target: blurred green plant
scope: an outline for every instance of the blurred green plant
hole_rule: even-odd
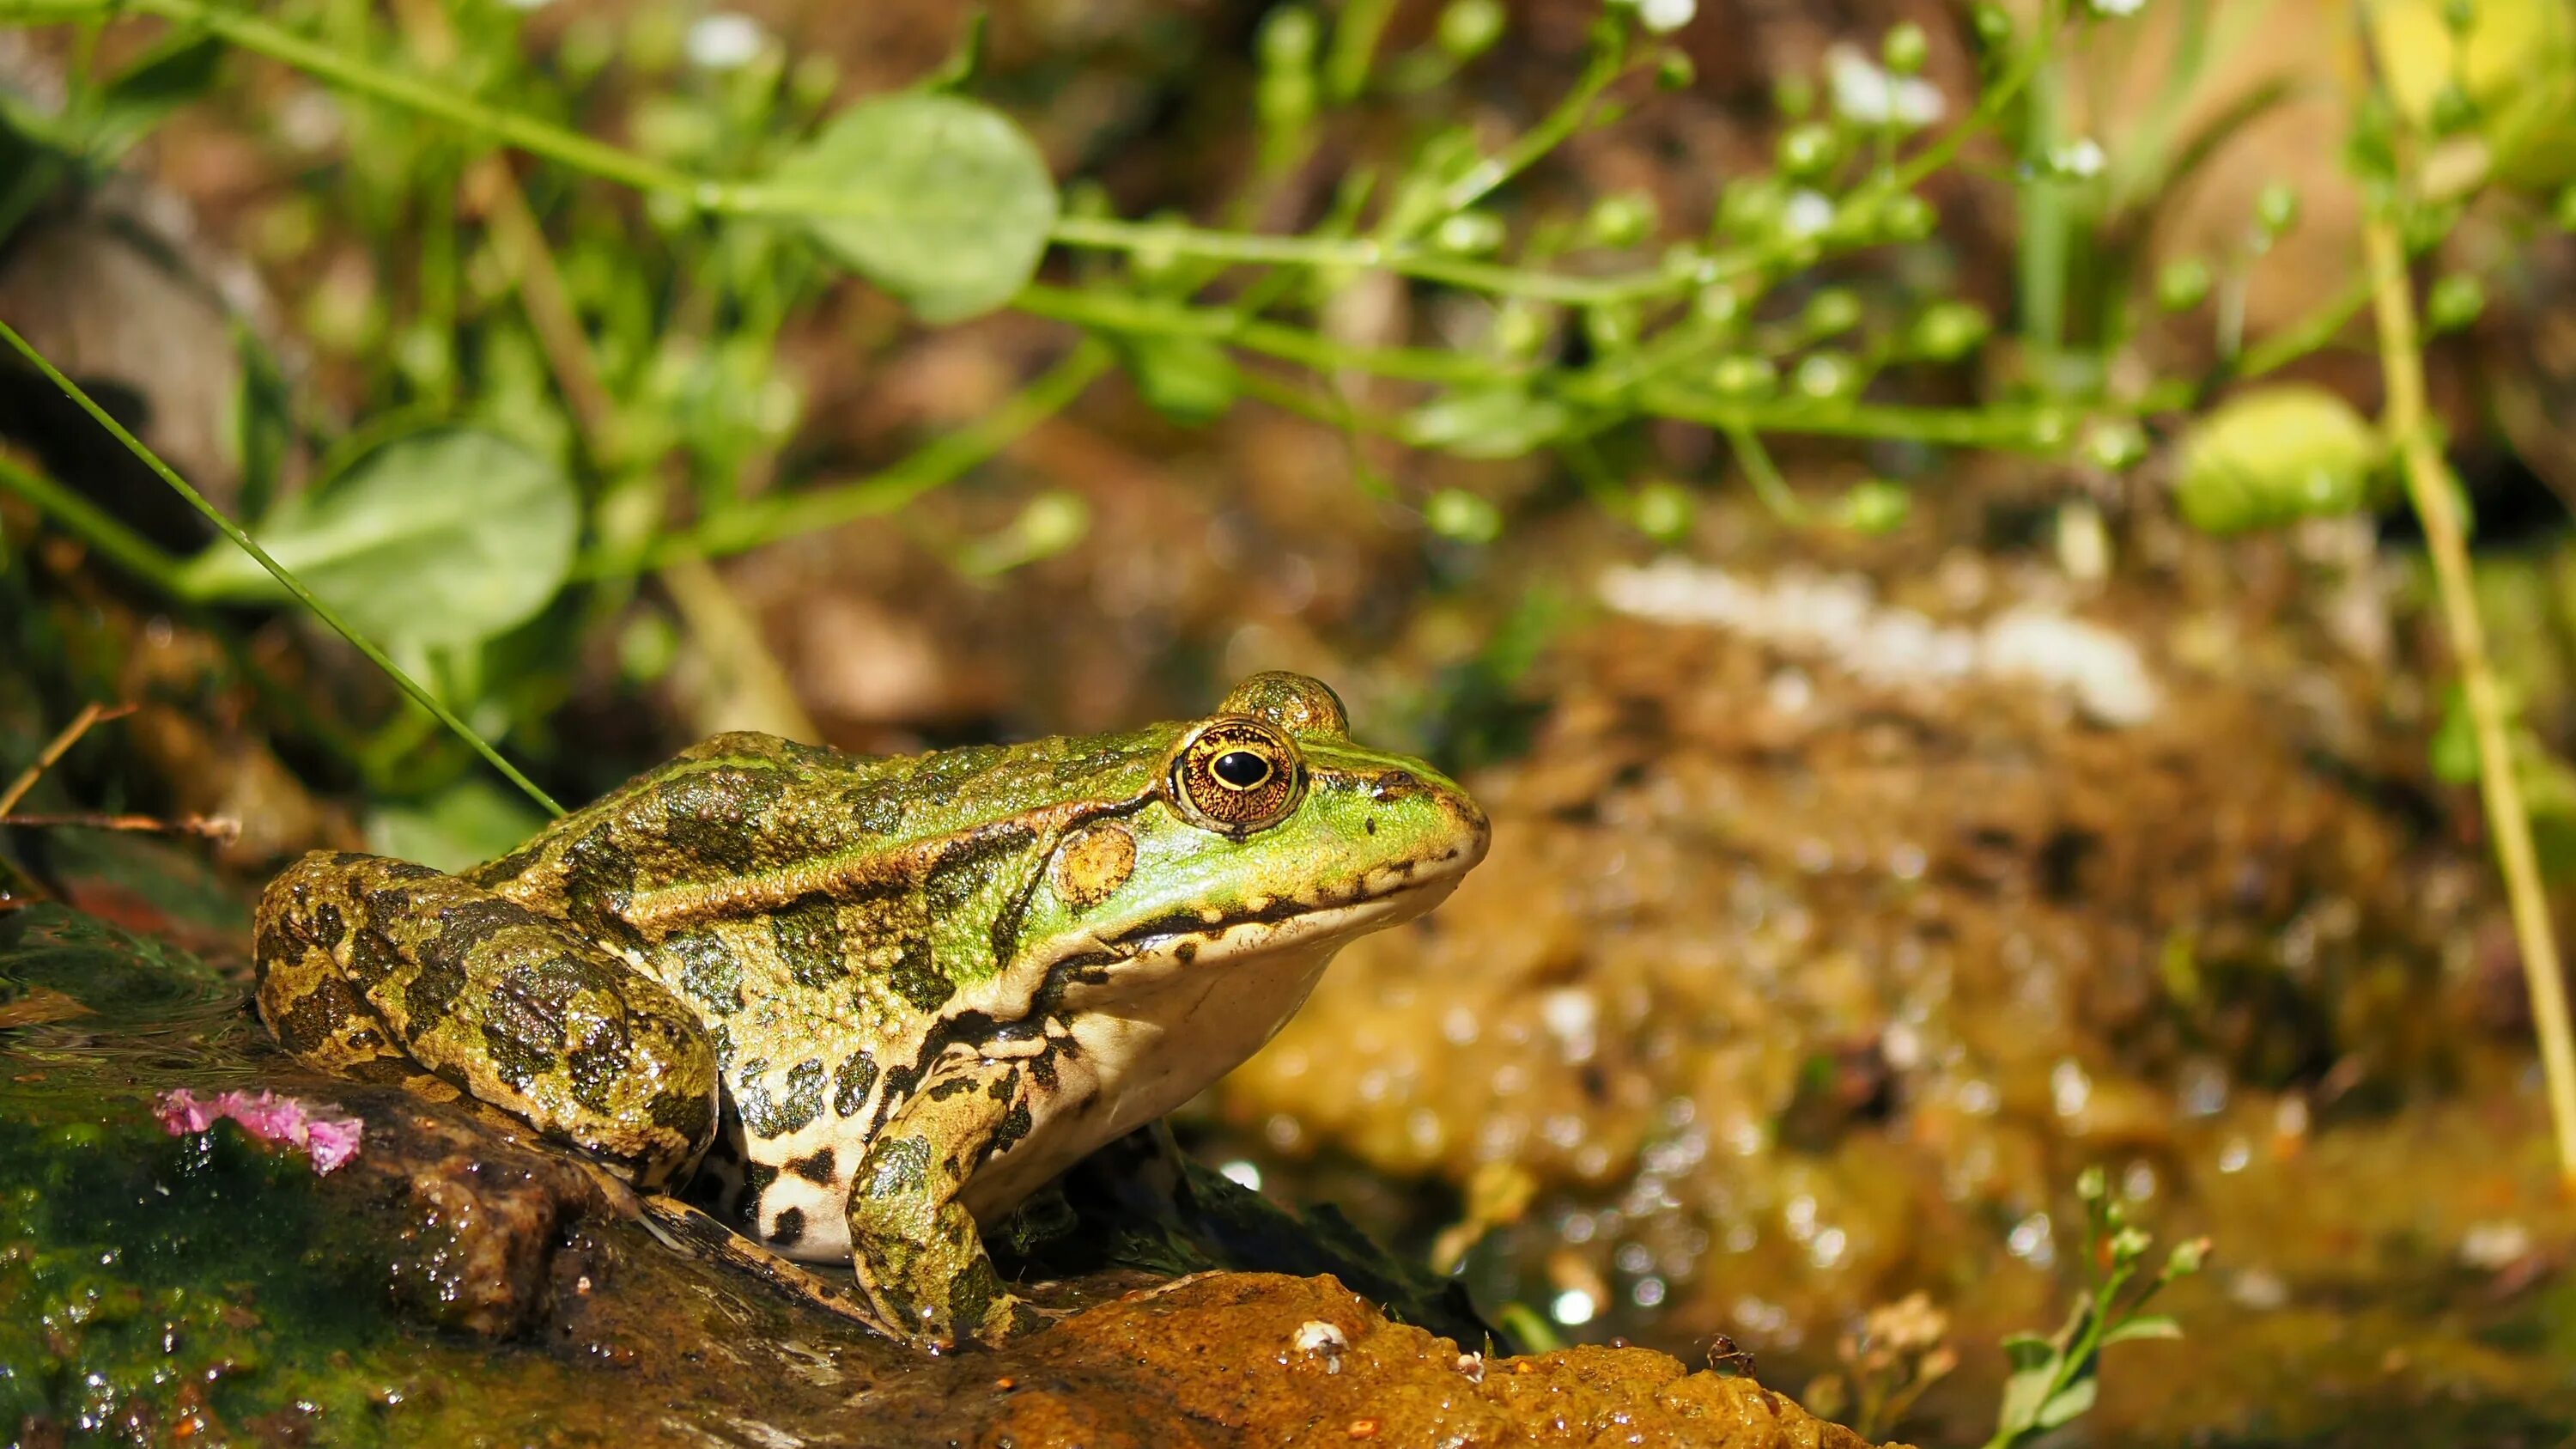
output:
[[[2128,1221],[2125,1208],[2112,1194],[2102,1169],[2094,1166],[2079,1176],[2077,1191],[2085,1218],[2077,1265],[2084,1278],[2063,1324],[2049,1337],[2023,1333],[2006,1338],[2004,1346],[2010,1364],[1995,1432],[1983,1449],[2013,1449],[2068,1424],[2091,1410],[2097,1401],[2102,1353],[2123,1342],[2182,1337],[2176,1320],[2143,1311],[2163,1288],[2202,1269],[2211,1246],[2205,1237],[2178,1244],[2154,1273],[2140,1281],[2153,1238]]]
[[[1827,508],[1805,506],[1763,440],[1804,434],[2062,454],[2199,395],[2173,380],[2128,397],[2013,393],[1957,408],[1874,400],[1916,372],[1972,362],[1995,330],[1982,310],[1897,266],[1865,285],[1815,283],[1843,259],[1931,246],[1940,218],[1920,190],[1983,131],[2025,150],[2033,85],[2108,23],[2050,0],[2027,30],[1981,21],[1981,88],[1946,128],[1922,30],[1899,26],[1873,59],[1838,49],[1815,82],[1793,77],[1773,167],[1731,179],[1706,219],[1664,217],[1640,194],[1600,195],[1561,213],[1517,197],[1515,184],[1565,142],[1690,76],[1662,35],[1691,18],[1689,4],[1607,5],[1568,92],[1526,130],[1495,145],[1419,106],[1396,166],[1353,172],[1327,215],[1298,236],[1108,216],[1085,187],[1063,195],[1016,124],[972,98],[982,30],[916,89],[835,106],[838,78],[740,17],[655,9],[622,30],[576,21],[543,53],[525,43],[520,9],[497,0],[392,9],[303,0],[261,16],[202,0],[0,0],[0,21],[75,23],[88,43],[109,23],[154,16],[167,32],[139,62],[100,80],[81,67],[59,115],[8,117],[61,175],[98,172],[182,102],[216,92],[226,50],[265,56],[321,81],[342,99],[302,98],[305,135],[278,138],[325,161],[334,221],[372,240],[379,276],[316,286],[303,320],[314,341],[369,368],[376,407],[355,435],[319,438],[322,477],[249,521],[435,692],[499,734],[535,745],[552,698],[525,688],[494,710],[492,656],[558,661],[656,572],[888,510],[966,473],[1115,366],[1173,420],[1202,426],[1251,399],[1469,459],[1558,453],[1604,506],[1661,540],[1688,532],[1692,490],[1646,464],[1646,424],[1672,418],[1715,428],[1756,494],[1791,520],[1876,532],[1904,522],[1902,481],[1877,478]],[[763,487],[805,422],[799,379],[776,361],[779,330],[847,269],[941,323],[1007,304],[1095,337],[984,419],[863,480]],[[1501,34],[1499,7],[1456,0],[1420,48],[1388,53],[1386,4],[1274,6],[1262,27],[1252,115],[1262,162],[1228,211],[1245,218],[1362,106],[1449,87]],[[1322,324],[1332,297],[1374,270],[1469,301],[1468,330],[1446,347],[1360,345]],[[467,435],[526,449],[533,466],[454,482],[445,509],[379,506]],[[1085,525],[1078,511],[1041,507],[952,561],[985,574],[1072,546]],[[240,599],[271,587],[217,554],[165,568],[129,536],[112,553],[187,599]],[[273,499],[291,402],[272,384],[241,403],[247,500]],[[1455,485],[1407,500],[1431,531],[1472,546],[1499,538],[1511,519],[1498,501]],[[367,752],[373,790],[410,796],[454,778],[457,764],[416,727],[399,728],[406,749]],[[544,488],[546,527],[485,553],[503,485]],[[1354,405],[1336,380],[1355,373],[1410,386],[1417,399],[1392,412]],[[611,146],[567,123],[616,105],[631,143]],[[310,194],[274,213],[288,243],[314,235]],[[99,532],[55,491],[36,500],[74,530]],[[553,546],[564,495],[580,520],[569,556]],[[1072,261],[1062,281],[1033,280],[1050,243]],[[644,194],[641,220],[583,177]],[[545,163],[522,176],[499,148]]]

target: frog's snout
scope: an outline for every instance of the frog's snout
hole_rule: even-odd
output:
[[[1484,859],[1490,846],[1491,824],[1483,809],[1461,788],[1437,774],[1400,772],[1390,783],[1392,794],[1428,797],[1434,823],[1417,836],[1422,845],[1413,865],[1420,878],[1439,879],[1460,876]]]
[[[1441,805],[1452,823],[1453,833],[1457,840],[1455,870],[1462,874],[1484,859],[1490,846],[1491,826],[1489,818],[1478,804],[1462,790],[1441,791]]]

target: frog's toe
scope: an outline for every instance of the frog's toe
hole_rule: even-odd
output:
[[[1075,1310],[1044,1308],[1008,1292],[997,1297],[986,1311],[974,1332],[975,1339],[986,1346],[997,1346],[1005,1341],[1039,1331],[1072,1315]]]

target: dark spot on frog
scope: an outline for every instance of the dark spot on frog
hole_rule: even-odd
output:
[[[417,1034],[442,1021],[464,991],[467,981],[460,954],[453,956],[432,956],[435,940],[422,948],[417,964],[417,973],[402,991],[403,1009],[411,1032]]]
[[[935,1102],[943,1101],[974,1089],[975,1083],[969,1078],[960,1076],[944,1079],[929,1087],[924,1094],[928,1100]]]
[[[415,947],[412,956],[416,973],[401,994],[410,1032],[418,1033],[443,1019],[467,989],[470,958],[500,932],[512,926],[542,924],[539,917],[510,901],[489,897],[461,901],[438,909],[430,919],[434,929]]]
[[[707,1140],[714,1123],[713,1103],[708,1095],[664,1091],[653,1097],[648,1107],[648,1120],[693,1144]]]
[[[289,961],[290,957],[297,955],[300,942],[298,935],[290,930],[282,918],[269,917],[261,920],[255,935],[253,955],[255,963],[263,979],[272,966]],[[316,932],[319,939],[326,941],[336,938],[337,930],[325,934]]]
[[[730,763],[675,773],[652,793],[651,805],[660,814],[661,836],[687,869],[746,872],[759,867],[775,850],[769,817],[786,797],[792,782],[776,766]]]
[[[1364,822],[1364,830],[1367,835],[1374,836],[1377,829],[1377,823],[1375,817],[1367,817]]]
[[[349,937],[348,973],[362,990],[371,989],[384,981],[405,963],[400,951],[388,937],[371,926],[358,930]]]
[[[482,1032],[485,1054],[503,1080],[524,1091],[547,1072],[560,1047],[560,1033],[556,1021],[537,1016],[526,1002],[505,998],[496,999],[485,1008]]]
[[[627,1021],[612,1017],[596,1022],[587,1037],[564,1056],[567,1077],[575,1100],[599,1113],[614,1112],[619,1091],[633,1068],[637,1057]]]
[[[637,936],[621,915],[636,886],[635,854],[630,843],[620,839],[614,822],[596,826],[565,847],[561,855],[566,913],[596,934],[621,944],[634,944]]]
[[[993,960],[1007,960],[1016,941],[1026,884],[1033,869],[1036,832],[1027,825],[1005,820],[979,829],[945,845],[927,873],[921,891],[924,915],[932,924],[965,920],[978,897],[997,885],[1011,887],[995,907],[989,936]],[[965,961],[956,963],[938,962],[952,978],[982,963]]]
[[[786,1171],[809,1182],[827,1186],[833,1184],[836,1178],[836,1155],[834,1149],[828,1145],[805,1157],[792,1160],[786,1164]]]
[[[335,976],[324,976],[310,990],[296,999],[274,1024],[282,1045],[292,1053],[306,1053],[320,1048],[359,1007],[345,983]]]
[[[1174,948],[1174,955],[1181,964],[1186,965],[1193,964],[1199,950],[1198,942],[1185,940],[1176,944]]]
[[[996,1128],[993,1139],[987,1150],[989,1154],[996,1155],[1008,1149],[1027,1136],[1033,1128],[1033,1116],[1025,1101],[1014,1104]],[[1052,1068],[1047,1068],[1047,1076],[1052,1077]]]
[[[864,1108],[878,1076],[878,1068],[871,1055],[862,1051],[854,1054],[842,1062],[835,1076],[833,1103],[836,1116],[843,1118],[854,1116]]]
[[[926,931],[914,929],[897,936],[897,958],[887,973],[887,984],[916,1009],[926,1012],[938,1010],[955,994],[955,983],[937,969],[931,944]]]
[[[769,1163],[747,1162],[743,1168],[742,1189],[743,1195],[741,1201],[747,1211],[754,1211],[761,1196],[779,1177],[778,1169]]]
[[[416,897],[414,892],[395,886],[379,886],[358,892],[354,902],[360,909],[368,924],[380,928],[387,923],[405,920],[416,911]]]
[[[332,903],[324,902],[312,906],[308,914],[309,925],[308,938],[327,944],[337,940],[347,931],[347,923],[341,911]]]
[[[704,1008],[722,1016],[742,1009],[741,965],[720,937],[711,931],[695,930],[674,934],[663,941],[659,949],[675,963],[674,975],[681,990]]]
[[[817,893],[803,897],[770,917],[771,929],[780,954],[796,984],[807,987],[825,987],[843,978],[848,970],[839,904],[827,896]]]
[[[784,1247],[792,1246],[802,1241],[805,1229],[805,1221],[803,1211],[797,1208],[787,1208],[778,1213],[772,1221],[766,1235],[773,1245]]]
[[[842,791],[854,823],[871,834],[887,837],[902,832],[908,806],[915,800],[934,799],[956,795],[966,780],[989,769],[1005,751],[995,746],[966,746],[929,756],[884,762]]]
[[[1002,1291],[997,1272],[988,1261],[977,1260],[957,1276],[950,1286],[949,1307],[952,1322],[961,1331],[972,1331],[982,1320]]]
[[[746,1128],[754,1137],[773,1138],[799,1131],[819,1116],[823,1106],[824,1068],[819,1058],[808,1058],[789,1069],[778,1092],[773,1094],[762,1080],[764,1065],[747,1065],[742,1073],[744,1084],[739,1094],[741,1113]]]

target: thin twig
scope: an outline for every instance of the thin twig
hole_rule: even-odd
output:
[[[2571,1031],[2560,962],[2530,826],[2512,753],[2508,710],[2490,661],[2464,531],[2452,493],[2453,479],[2428,430],[2420,345],[2403,247],[2391,216],[2372,216],[2364,225],[2387,398],[2384,424],[2398,449],[2410,502],[2422,526],[2475,738],[2483,805],[2504,880],[2539,1044],[2564,1183],[2576,1189],[2576,1033]]]
[[[93,702],[86,705],[39,753],[37,759],[18,775],[5,790],[0,790],[0,817],[6,817],[33,787],[44,772],[51,768],[92,728],[100,723],[124,717],[137,708],[131,704],[104,706]]]
[[[13,827],[44,828],[78,828],[125,832],[189,835],[224,845],[236,842],[241,834],[241,821],[231,817],[186,816],[171,818],[134,814],[64,813],[8,816],[5,822]]]

